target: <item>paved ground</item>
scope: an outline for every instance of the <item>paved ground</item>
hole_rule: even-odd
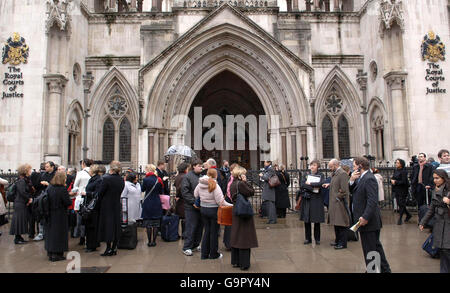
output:
[[[268,229],[263,220],[257,219],[257,234],[260,247],[252,250],[250,273],[360,273],[365,271],[361,246],[360,242],[349,242],[348,249],[336,251],[328,244],[334,239],[334,232],[333,227],[322,225],[322,237],[320,246],[313,245],[303,246],[304,236],[303,222],[298,221],[298,214],[288,214],[287,218],[280,220],[278,224]],[[139,228],[139,241],[137,249],[131,251],[119,250],[117,256],[109,257],[103,257],[99,255],[104,249],[104,243],[99,252],[85,253],[78,243],[78,239],[70,239],[69,249],[81,253],[81,267],[109,267],[107,273],[214,273],[240,273],[239,269],[232,268],[230,264],[231,253],[222,249],[224,256],[222,260],[201,260],[198,252],[191,257],[185,256],[181,252],[182,240],[175,242],[164,242],[159,239],[156,247],[147,247],[146,237],[143,229]],[[430,258],[420,247],[428,235],[417,228],[417,215],[412,223],[399,226],[395,224],[397,216],[386,210],[383,214],[384,227],[381,234],[381,240],[393,272],[420,272],[439,273],[439,260]],[[52,263],[48,261],[43,242],[32,242],[22,245],[13,245],[13,236],[8,235],[9,225],[4,225],[0,230],[3,234],[0,238],[0,272],[55,273],[64,273],[69,260]],[[220,248],[224,247],[220,238]]]

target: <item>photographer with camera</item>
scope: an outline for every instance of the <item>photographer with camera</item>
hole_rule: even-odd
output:
[[[417,201],[418,207],[419,208],[427,202],[426,198],[425,198],[427,191],[433,189],[434,187],[433,179],[432,175],[433,171],[433,167],[427,163],[426,154],[424,153],[419,153],[418,158],[418,163],[413,165],[413,168],[410,179],[411,183],[411,190],[413,194]],[[428,202],[432,199],[428,198]]]

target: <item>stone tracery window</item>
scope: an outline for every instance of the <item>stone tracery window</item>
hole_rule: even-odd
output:
[[[350,156],[350,152],[349,133],[349,129],[348,122],[344,115],[341,115],[338,122],[338,136],[339,154],[339,158],[349,158]]]
[[[322,125],[322,136],[323,156],[325,158],[333,158],[334,156],[334,146],[333,129],[333,125],[331,120],[329,116],[327,115],[323,118]]]
[[[114,93],[108,100],[105,106],[105,113],[108,117],[105,121],[103,127],[103,151],[102,160],[105,162],[109,162],[113,160],[117,160],[127,162],[131,162],[131,149],[132,127],[127,115],[129,111],[129,106],[118,87],[113,93]]]

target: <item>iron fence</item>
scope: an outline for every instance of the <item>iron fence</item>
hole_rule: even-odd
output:
[[[395,170],[395,167],[379,166],[377,168],[383,179],[384,197],[384,201],[380,202],[380,208],[387,210],[392,210],[396,209],[396,206],[392,192],[392,187],[390,181]],[[300,188],[302,178],[308,173],[308,169],[294,169],[285,171],[289,174],[290,180],[290,184],[288,187],[289,199],[291,207],[288,211],[290,213],[295,213],[296,198],[297,192]],[[248,182],[252,185],[255,191],[255,195],[251,199],[255,212],[259,212],[262,205],[262,200],[261,196],[262,192],[262,183],[259,177],[260,170],[248,170],[247,173]],[[18,177],[17,173],[9,172],[4,173],[0,170],[0,178],[6,179],[10,184],[16,181]],[[171,199],[175,198],[176,190],[174,184],[176,173],[174,172],[169,174],[170,190]],[[141,184],[146,174],[142,170],[142,166],[137,170],[138,179]],[[324,174],[326,178],[331,177],[331,170],[324,168],[318,170]],[[11,216],[13,209],[13,203],[8,203],[8,216]],[[406,168],[409,174],[412,170],[412,168]],[[408,207],[413,210],[415,208]]]

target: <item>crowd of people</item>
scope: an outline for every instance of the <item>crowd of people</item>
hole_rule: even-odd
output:
[[[48,162],[41,164],[40,171],[34,172],[29,164],[21,165],[18,169],[19,178],[15,183],[14,211],[10,228],[10,235],[14,235],[14,243],[18,245],[28,242],[21,235],[26,235],[35,241],[45,240],[45,247],[50,261],[64,260],[64,252],[68,250],[69,236],[80,239],[79,244],[85,247],[87,253],[96,251],[102,242],[106,242],[106,249],[101,256],[115,256],[123,227],[123,198],[127,199],[127,222],[140,222],[145,229],[149,247],[154,247],[161,229],[163,215],[174,213],[180,218],[183,243],[182,253],[188,257],[199,251],[201,259],[219,259],[224,256],[219,250],[219,235],[218,212],[222,207],[233,206],[249,199],[255,194],[253,186],[246,178],[247,170],[235,163],[230,166],[226,160],[220,169],[214,159],[179,164],[174,182],[176,192],[175,201],[171,208],[164,207],[163,196],[170,195],[170,180],[163,161],[145,166],[145,177],[140,183],[137,173],[128,168],[124,176],[120,161],[111,162],[108,169],[85,158],[81,163],[81,171],[74,174],[73,170]],[[327,222],[334,227],[335,237],[331,245],[337,250],[346,249],[350,233],[349,227],[357,225],[366,264],[370,261],[368,254],[374,251],[379,253],[381,262],[380,271],[386,273],[391,271],[380,240],[380,232],[382,225],[379,202],[384,199],[382,178],[377,170],[370,167],[370,161],[364,157],[354,158],[352,168],[333,158],[327,165],[332,174],[329,179],[319,171],[320,163],[317,159],[310,162],[308,172],[302,175],[297,197],[297,209],[304,224],[305,232],[304,245],[310,245],[314,239],[316,245],[320,245],[321,233],[321,224]],[[395,171],[389,180],[398,205],[399,218],[397,224],[409,221],[412,216],[406,208],[410,190],[419,207],[431,202],[425,215],[418,219],[421,231],[433,217],[434,246],[439,249],[441,261],[441,272],[448,272],[450,263],[450,234],[449,185],[450,159],[448,150],[441,150],[438,154],[441,164],[431,164],[424,153],[419,154],[417,162],[413,162],[411,175],[407,173],[405,161],[399,158],[395,162]],[[286,210],[291,208],[288,189],[291,179],[284,166],[273,165],[271,161],[266,161],[259,175],[262,204],[261,216],[268,218],[267,225],[278,223],[276,219],[286,217]],[[225,226],[223,233],[223,246],[231,252],[231,265],[247,271],[250,267],[251,249],[259,246],[253,217],[245,217],[233,213],[231,226]],[[49,214],[44,217],[40,211],[44,193],[47,199]],[[7,181],[0,178],[0,185],[7,185]],[[6,200],[1,197],[0,209]]]

